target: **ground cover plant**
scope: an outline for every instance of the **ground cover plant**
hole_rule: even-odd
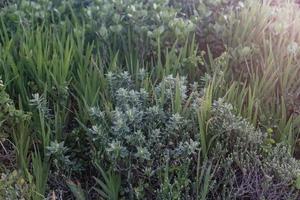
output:
[[[293,1],[203,0],[144,0],[67,0],[59,1],[37,0],[12,0],[0,2],[0,187],[0,199],[49,199],[53,200],[66,199],[202,199],[300,199],[300,155],[299,130],[300,126],[299,103],[299,27],[298,3]]]

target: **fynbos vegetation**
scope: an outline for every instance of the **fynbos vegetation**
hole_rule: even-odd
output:
[[[121,199],[193,199],[197,200],[216,199],[279,199],[300,199],[300,150],[299,133],[300,129],[299,90],[300,37],[298,4],[293,1],[243,0],[150,0],[63,0],[59,1],[37,0],[7,0],[0,3],[0,199],[52,200],[75,199],[81,200],[96,199],[116,200]]]

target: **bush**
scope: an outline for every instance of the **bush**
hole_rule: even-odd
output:
[[[117,91],[112,91],[113,110],[101,111],[97,108],[92,108],[91,113],[94,119],[90,131],[90,136],[96,161],[105,160],[102,164],[103,167],[110,167],[116,173],[122,176],[122,196],[140,198],[166,198],[170,197],[187,198],[194,198],[197,194],[195,189],[199,183],[203,188],[203,183],[199,182],[193,178],[198,168],[209,167],[206,163],[210,163],[213,170],[208,172],[207,176],[211,180],[207,183],[209,188],[208,197],[213,199],[224,198],[232,199],[250,197],[250,199],[265,198],[282,198],[291,197],[298,198],[299,194],[294,186],[299,175],[300,165],[288,152],[287,146],[279,143],[275,148],[267,133],[256,129],[246,120],[233,114],[233,107],[222,100],[214,102],[211,112],[211,117],[208,121],[208,127],[207,140],[211,141],[209,151],[208,160],[197,161],[201,146],[199,142],[198,127],[196,119],[197,112],[192,105],[203,100],[199,99],[199,91],[190,95],[187,91],[191,87],[186,85],[183,78],[176,79],[171,76],[165,78],[154,88],[153,93],[149,93],[142,89],[135,90],[130,77],[125,73],[108,75],[109,79],[114,80],[110,86]],[[194,99],[188,108],[189,112],[187,116],[172,112],[172,105],[177,88],[179,89],[183,106],[189,97],[196,94],[198,98]],[[180,175],[189,176],[189,180],[185,179]],[[165,103],[158,101],[163,97]],[[197,167],[195,163],[201,164]]]
[[[232,106],[220,100],[214,103],[213,114],[210,130],[211,134],[217,135],[215,146],[210,157],[214,160],[216,169],[213,179],[215,182],[212,193],[213,197],[217,199],[221,197],[228,199],[242,199],[247,197],[251,199],[257,199],[261,198],[270,199],[284,199],[288,198],[297,199],[300,195],[295,186],[296,181],[299,176],[300,162],[295,160],[288,151],[286,144],[278,144],[274,148],[268,139],[268,134],[255,129],[252,125],[240,117],[234,116]]]
[[[90,136],[94,149],[94,153],[96,161],[103,160],[116,172],[122,175],[122,191],[125,196],[129,196],[140,199],[147,198],[156,198],[166,192],[164,187],[172,187],[173,189],[169,195],[172,197],[184,198],[192,191],[192,181],[185,180],[184,176],[191,176],[190,171],[195,171],[195,165],[191,164],[195,161],[199,145],[197,141],[197,124],[193,118],[187,118],[178,113],[172,113],[171,103],[175,94],[175,90],[178,84],[180,92],[183,101],[187,99],[187,87],[183,78],[177,79],[171,76],[165,78],[159,85],[155,87],[154,94],[147,92],[142,88],[139,90],[134,89],[132,84],[131,78],[125,73],[118,74],[110,74],[107,76],[109,80],[112,97],[113,109],[108,111],[100,111],[99,108],[92,108],[91,112],[93,119],[93,125],[90,131]],[[156,101],[155,97],[165,99],[165,104]],[[195,110],[190,109],[190,115],[195,115]],[[164,173],[169,180],[163,180]]]

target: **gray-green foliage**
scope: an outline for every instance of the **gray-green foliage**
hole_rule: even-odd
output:
[[[295,181],[300,175],[300,162],[294,158],[293,157],[289,151],[288,146],[283,144],[277,144],[271,151],[267,157],[266,156],[265,168],[267,173],[274,178],[278,178],[291,184],[295,182]]]
[[[15,2],[12,0],[1,0],[0,3],[0,8],[2,8],[8,5],[10,5],[8,4]]]
[[[282,144],[273,148],[268,133],[257,129],[245,119],[234,114],[233,106],[226,103],[221,99],[213,103],[206,123],[207,157],[205,161],[197,158],[201,148],[196,113],[206,97],[201,96],[201,91],[190,89],[194,87],[187,84],[184,78],[168,76],[154,86],[152,92],[148,92],[142,88],[136,88],[127,72],[107,74],[112,102],[112,110],[101,110],[96,107],[91,108],[92,124],[90,131],[90,136],[94,149],[94,156],[96,160],[101,158],[105,160],[106,165],[111,166],[114,171],[122,174],[122,194],[129,197],[142,198],[153,198],[146,188],[151,187],[157,198],[165,199],[172,198],[178,199],[189,198],[204,194],[201,198],[240,198],[250,192],[252,198],[264,197],[269,198],[278,195],[279,199],[291,195],[297,198],[298,194],[291,185],[294,184],[299,175],[300,163],[287,153],[287,146]],[[176,87],[179,91],[182,105],[187,105],[188,115],[178,112],[173,113],[172,105],[176,91]],[[199,172],[198,181],[193,176],[197,170],[195,165],[198,161]],[[195,184],[199,184],[201,190],[199,194],[195,191]],[[243,188],[249,183],[253,188]],[[156,179],[156,184],[151,181]],[[272,188],[277,188],[273,192]]]
[[[14,32],[20,24],[36,26],[43,20],[54,27],[59,27],[71,23],[75,33],[84,33],[87,37],[87,41],[94,41],[98,46],[102,48],[104,53],[111,56],[111,53],[115,53],[119,50],[124,51],[133,51],[134,48],[142,56],[149,57],[152,51],[157,49],[161,45],[171,47],[176,40],[179,45],[184,43],[189,36],[194,32],[198,18],[185,17],[179,4],[173,4],[164,0],[145,1],[135,0],[87,0],[81,1],[75,0],[65,1],[23,0],[18,3],[13,3],[5,8],[1,13],[2,17],[9,28]]]
[[[183,197],[192,189],[192,181],[188,181],[184,177],[189,175],[189,168],[194,168],[191,163],[194,159],[199,147],[199,143],[197,137],[197,126],[196,121],[192,118],[187,118],[178,113],[173,113],[170,104],[164,104],[156,103],[155,99],[152,94],[147,92],[142,88],[138,90],[130,87],[131,79],[125,72],[120,74],[108,74],[109,80],[114,80],[110,86],[112,90],[113,110],[107,112],[101,111],[97,108],[91,108],[91,114],[94,119],[90,133],[96,152],[96,159],[103,158],[112,165],[113,169],[124,175],[123,190],[131,195],[141,198],[146,198],[142,196],[146,191],[147,187],[151,187],[157,196],[166,191],[161,187],[172,187],[173,189],[170,194],[174,194],[178,192],[178,198]],[[164,95],[167,100],[174,96],[175,92],[176,78],[169,76],[160,82],[166,85],[158,84],[154,91],[156,96],[160,96]],[[180,90],[184,99],[187,94],[187,86],[184,82],[180,82]],[[148,180],[158,180],[155,184]],[[168,176],[173,177],[168,180]],[[184,186],[179,187],[180,183]],[[191,109],[191,112],[196,112]]]
[[[300,194],[291,186],[299,176],[300,163],[293,158],[288,151],[288,146],[284,144],[280,144],[270,148],[271,143],[268,142],[268,134],[255,128],[248,122],[244,119],[233,114],[233,109],[231,105],[225,103],[221,99],[214,103],[212,114],[212,121],[209,129],[210,134],[217,134],[216,139],[215,146],[211,152],[210,158],[215,160],[217,169],[213,178],[216,184],[212,193],[218,197],[229,198],[239,198],[248,193],[251,198],[261,198],[263,197],[268,199],[272,198],[279,199],[285,198],[290,195],[292,199]],[[219,181],[223,185],[218,185]],[[221,193],[214,193],[217,191]]]
[[[0,137],[7,137],[12,133],[14,128],[17,128],[13,126],[20,123],[25,120],[26,122],[30,116],[26,113],[25,113],[21,110],[16,109],[14,104],[9,95],[5,92],[5,87],[0,79],[0,126],[1,128],[0,133]]]
[[[25,175],[28,165],[27,155],[30,147],[30,139],[31,137],[29,133],[29,128],[30,114],[16,108],[13,101],[11,100],[9,95],[5,92],[5,87],[0,79],[0,139],[2,140],[6,138],[13,140],[16,147],[16,154],[18,166],[22,171]]]
[[[26,183],[24,179],[20,173],[15,170],[16,171],[10,172],[4,172],[6,173],[1,172],[0,176],[0,198],[4,200],[19,199],[29,199],[30,197],[30,187],[28,183]]]
[[[24,179],[24,175],[26,175],[28,168],[28,164],[27,155],[29,150],[30,144],[30,135],[28,129],[28,123],[30,118],[29,114],[17,109],[7,93],[6,94],[5,87],[0,79],[0,142],[1,148],[0,155],[1,167],[0,171],[1,175],[0,180],[0,199],[25,199],[29,197],[30,190],[29,186]],[[15,161],[11,158],[7,151],[12,151],[12,155],[16,156],[17,165],[19,169],[12,172],[2,170],[2,167],[5,167],[5,162],[7,165],[6,155],[8,160]],[[16,147],[12,149],[8,148],[6,151],[6,143],[12,143],[8,141],[12,139]],[[4,151],[7,155],[1,153]]]

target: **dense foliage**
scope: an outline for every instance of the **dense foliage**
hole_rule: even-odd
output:
[[[298,136],[300,126],[299,103],[299,48],[300,38],[298,5],[291,1],[205,0],[65,0],[59,1],[37,0],[5,0],[0,3],[0,199],[110,199],[279,199],[300,199],[300,147]]]

